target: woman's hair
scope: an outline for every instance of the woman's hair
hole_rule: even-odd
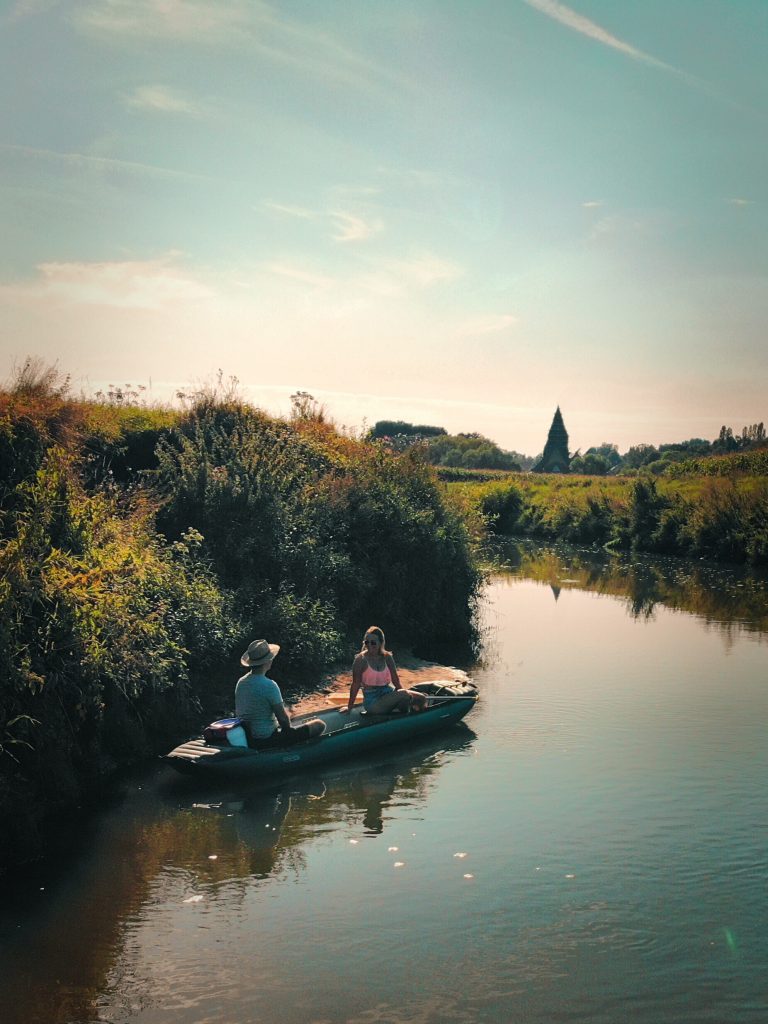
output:
[[[380,643],[380,653],[385,656],[391,655],[391,651],[387,650],[386,647],[385,636],[383,630],[377,626],[370,626],[365,632],[360,653],[365,655],[367,652],[365,641],[367,637],[372,636],[378,639]]]

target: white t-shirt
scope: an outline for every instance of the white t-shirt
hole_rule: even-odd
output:
[[[265,676],[249,672],[237,681],[235,692],[235,714],[245,722],[252,737],[259,739],[267,739],[278,729],[278,722],[272,710],[283,703],[281,692],[277,684]]]

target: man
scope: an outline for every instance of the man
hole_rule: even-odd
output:
[[[326,727],[321,719],[312,719],[297,728],[293,728],[278,685],[266,675],[281,646],[260,639],[252,642],[241,658],[241,663],[250,670],[237,681],[235,692],[235,714],[242,720],[249,738],[250,745],[259,749],[292,745],[322,734]]]

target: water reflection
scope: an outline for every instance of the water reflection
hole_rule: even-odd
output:
[[[403,751],[376,751],[374,765],[360,761],[289,780],[277,787],[202,788],[162,770],[161,775],[140,777],[127,784],[122,803],[106,812],[83,850],[65,864],[57,865],[55,858],[14,879],[13,887],[0,892],[0,980],[4,1024],[60,1024],[101,1020],[105,998],[113,1011],[122,991],[131,990],[131,934],[154,907],[187,903],[241,905],[250,888],[304,872],[308,845],[341,826],[359,826],[361,838],[377,839],[386,829],[391,807],[423,802],[440,768],[471,745],[475,734],[462,722],[451,730]],[[126,1017],[135,1011],[125,1005]]]
[[[586,590],[624,600],[632,617],[651,619],[658,605],[693,614],[717,628],[727,638],[741,631],[762,635],[768,633],[768,575],[739,567],[729,568],[674,558],[630,557],[610,554],[606,552],[541,546],[534,543],[507,539],[498,541],[490,552],[501,576],[507,573],[550,586],[556,601],[565,587]]]
[[[166,862],[193,872],[202,886],[231,878],[262,879],[278,872],[300,872],[304,864],[299,847],[343,820],[349,825],[360,824],[363,837],[375,838],[385,832],[389,805],[424,802],[433,778],[448,758],[467,750],[476,734],[464,723],[458,723],[455,729],[402,751],[380,751],[375,765],[358,760],[308,775],[300,775],[272,789],[213,789],[206,794],[186,780],[172,780],[161,792],[166,802],[180,804],[173,823],[178,835],[174,850],[166,852]],[[194,798],[187,804],[188,794]]]

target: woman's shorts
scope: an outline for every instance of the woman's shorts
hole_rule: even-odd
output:
[[[384,686],[370,687],[369,688],[363,687],[363,705],[365,710],[368,711],[382,698],[386,695],[395,692],[395,687],[390,684]]]

